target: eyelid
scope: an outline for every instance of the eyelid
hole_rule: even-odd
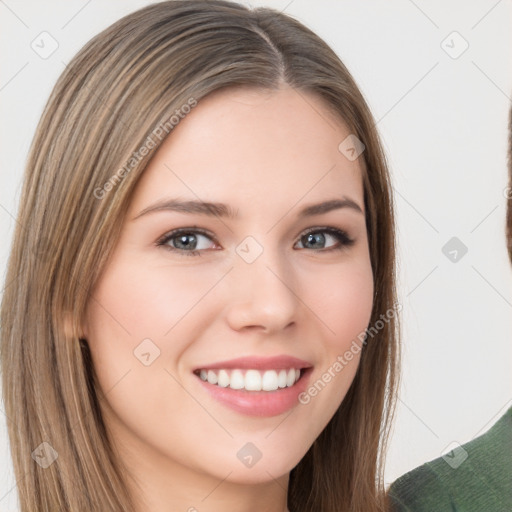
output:
[[[309,228],[302,232],[299,236],[299,242],[302,237],[312,233],[327,233],[334,237],[339,239],[343,239],[341,246],[324,249],[318,249],[317,252],[326,252],[330,250],[341,249],[341,248],[353,245],[355,243],[355,239],[350,236],[349,235],[346,230],[332,226],[316,226],[318,227]]]
[[[156,244],[167,241],[169,238],[177,236],[182,233],[190,234],[191,233],[195,233],[200,234],[206,236],[214,241],[218,243],[216,239],[214,234],[205,229],[193,226],[194,227],[178,228],[174,229],[167,232],[160,237],[156,242]]]

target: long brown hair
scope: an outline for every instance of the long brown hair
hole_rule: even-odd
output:
[[[150,5],[121,19],[88,42],[69,64],[51,94],[34,137],[27,164],[16,230],[10,256],[1,311],[1,356],[4,399],[21,511],[134,511],[125,475],[107,436],[99,405],[104,396],[97,385],[86,341],[80,339],[80,325],[94,285],[117,240],[132,193],[153,154],[164,139],[153,136],[150,150],[133,161],[133,155],[183,106],[222,88],[245,86],[273,90],[285,82],[299,93],[315,93],[363,143],[365,208],[375,292],[371,325],[396,306],[394,221],[391,191],[386,163],[372,116],[350,73],[326,43],[295,19],[272,9],[247,7],[221,0],[173,0]],[[364,346],[357,374],[340,408],[289,477],[288,504],[292,512],[384,511],[382,455],[393,411],[397,383],[398,345],[397,322],[393,314]],[[35,462],[36,447],[54,461],[45,468]]]

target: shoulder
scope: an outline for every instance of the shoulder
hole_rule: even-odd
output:
[[[440,457],[417,468],[396,480],[389,489],[389,497],[392,510],[396,512],[445,512],[470,512],[474,511],[499,512],[512,510],[512,407],[488,432]]]

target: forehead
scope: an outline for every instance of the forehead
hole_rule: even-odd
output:
[[[363,208],[362,158],[350,159],[338,148],[351,134],[347,124],[333,115],[320,97],[288,87],[273,91],[266,91],[244,88],[220,90],[201,100],[195,108],[180,121],[156,153],[138,184],[132,204],[133,208],[144,207],[148,201],[168,195],[197,199],[228,202],[242,214],[251,208],[269,210],[272,204],[309,202],[314,200],[349,195],[358,200]]]

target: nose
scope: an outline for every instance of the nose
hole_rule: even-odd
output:
[[[231,328],[238,331],[242,330],[259,329],[268,334],[276,333],[295,323],[301,302],[295,289],[297,285],[297,279],[293,277],[293,269],[277,254],[274,258],[265,250],[255,262],[248,263],[237,256],[234,268],[229,274],[229,281],[227,285],[228,302],[227,321]]]

